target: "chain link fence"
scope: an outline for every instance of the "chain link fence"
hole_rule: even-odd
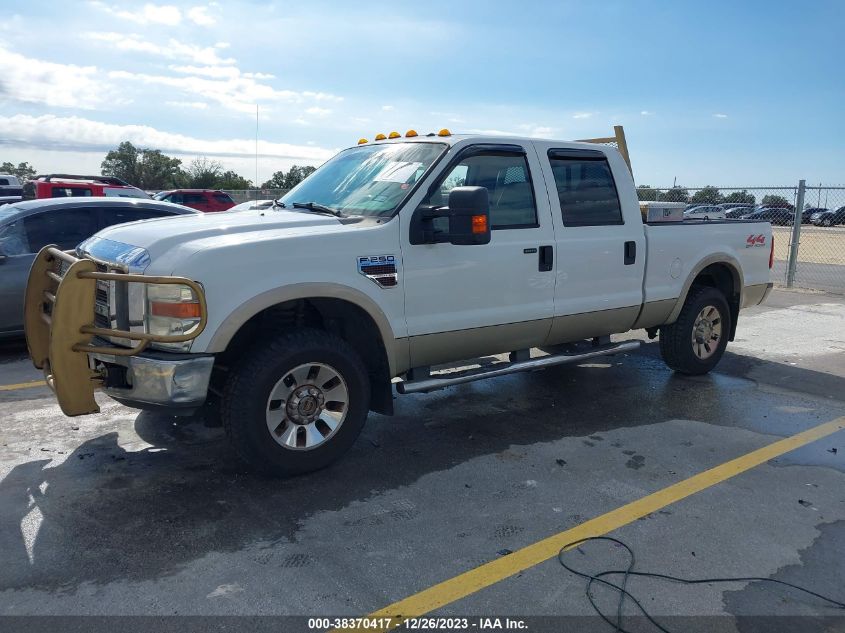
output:
[[[772,225],[775,246],[772,276],[774,282],[780,285],[845,293],[845,186],[808,186],[802,181],[793,186],[751,187],[680,187],[662,188],[643,185],[637,188],[639,200],[684,202],[688,204],[688,211],[696,210],[701,218],[712,216],[714,220],[723,213],[731,220],[750,215],[754,219],[769,221]]]

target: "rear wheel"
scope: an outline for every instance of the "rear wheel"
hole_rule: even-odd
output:
[[[323,331],[307,329],[283,335],[270,342],[255,346],[232,371],[221,398],[221,414],[224,426],[237,453],[254,468],[276,475],[293,475],[323,468],[342,456],[353,444],[363,427],[369,408],[369,382],[367,372],[358,354],[343,339]]]
[[[670,368],[680,373],[692,375],[700,375],[709,372],[720,360],[725,350],[731,328],[731,317],[728,303],[724,296],[717,288],[699,286],[692,288],[678,318],[674,324],[660,327],[660,349],[663,359]]]
[[[823,219],[822,224],[824,226],[829,227],[833,226],[833,222],[832,219],[828,218],[824,218],[826,219]]]

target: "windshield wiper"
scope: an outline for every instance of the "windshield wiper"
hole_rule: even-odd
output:
[[[292,202],[292,208],[306,209],[313,212],[326,214],[341,218],[345,217],[343,213],[340,211],[315,202]]]

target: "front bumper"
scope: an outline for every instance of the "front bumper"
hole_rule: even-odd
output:
[[[141,409],[193,409],[202,405],[207,397],[208,386],[214,362],[214,356],[192,355],[181,355],[175,358],[168,358],[168,354],[143,354],[125,357],[96,353],[89,354],[94,370],[104,370],[105,377],[103,391],[111,397],[128,406]]]
[[[76,257],[53,246],[46,246],[37,255],[31,268],[26,290],[24,315],[27,346],[34,365],[43,371],[48,385],[52,388],[62,411],[69,417],[100,412],[93,394],[96,389],[115,385],[106,372],[102,372],[89,361],[92,356],[98,355],[125,360],[126,376],[130,367],[144,389],[139,392],[146,397],[170,398],[179,397],[188,401],[197,394],[208,365],[213,359],[187,365],[188,369],[180,369],[176,358],[168,359],[173,365],[145,362],[154,354],[144,353],[149,343],[182,343],[199,337],[207,323],[207,307],[202,287],[195,281],[178,277],[157,277],[127,273],[99,264],[90,259]],[[96,285],[97,281],[112,281],[130,284],[170,284],[189,288],[199,300],[201,320],[193,329],[183,334],[162,335],[99,327],[95,323],[95,307]],[[98,340],[124,339],[135,343],[134,347],[100,346],[93,344],[96,336]],[[122,384],[134,391],[136,387],[127,383]]]

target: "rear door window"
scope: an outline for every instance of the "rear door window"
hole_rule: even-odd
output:
[[[94,234],[97,230],[94,214],[91,209],[58,209],[27,216],[23,219],[24,230],[29,243],[30,252],[37,252],[46,245],[55,244],[62,250],[70,250],[74,248],[81,242]]]
[[[93,194],[91,189],[86,187],[52,187],[51,197],[55,198],[70,197],[91,197]]]
[[[201,193],[183,193],[182,196],[183,200],[182,204],[188,205],[195,204],[204,204],[206,201],[205,196]]]
[[[0,253],[7,256],[25,255],[32,252],[25,232],[22,220],[17,220],[0,228]]]
[[[100,228],[105,228],[112,225],[168,216],[173,214],[158,210],[138,208],[119,208],[101,208]]]
[[[549,157],[560,204],[564,225],[570,227],[613,225],[624,225],[620,202],[611,171],[606,159],[602,157],[571,157],[566,155],[564,149],[559,153],[550,149]]]

